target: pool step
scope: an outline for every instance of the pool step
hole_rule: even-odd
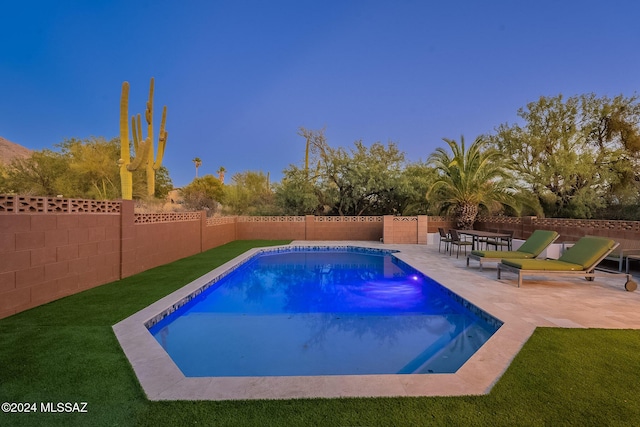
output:
[[[401,369],[398,374],[406,374],[453,373],[458,370],[460,366],[466,362],[489,337],[491,334],[478,325],[474,323],[460,330],[453,339],[451,336],[442,336],[420,354]]]

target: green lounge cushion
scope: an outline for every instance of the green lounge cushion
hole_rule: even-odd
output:
[[[535,230],[529,238],[515,251],[487,251],[475,250],[471,252],[472,254],[480,257],[497,259],[508,258],[520,259],[525,258],[535,258],[554,241],[558,238],[558,233],[554,231],[542,230]]]
[[[615,241],[606,238],[594,237],[583,237],[564,253],[558,260],[561,261],[582,265],[585,269],[589,268],[607,253],[615,246]]]
[[[557,260],[527,259],[520,260],[512,259],[502,259],[502,264],[523,270],[544,271],[580,271],[585,270],[583,266],[579,264],[570,263]]]
[[[595,237],[583,237],[570,248],[557,260],[523,259],[525,260],[507,259],[502,259],[503,264],[523,270],[554,271],[579,271],[591,269],[616,243],[610,239]]]
[[[486,251],[474,250],[470,253],[480,257],[487,258],[500,259],[505,257],[510,258],[522,259],[525,258],[533,258],[534,254],[517,251]]]
[[[541,230],[535,230],[527,240],[519,247],[517,251],[522,252],[533,254],[533,258],[537,256],[554,241],[557,239],[558,235],[557,231]]]

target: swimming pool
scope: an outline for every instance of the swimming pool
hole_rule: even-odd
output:
[[[146,326],[186,377],[362,375],[393,374],[454,373],[500,327],[502,323],[393,256],[392,251],[344,247],[291,247],[262,251],[222,276],[208,283],[172,311],[154,319]]]

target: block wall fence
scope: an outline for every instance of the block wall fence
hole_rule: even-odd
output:
[[[140,214],[134,212],[134,203],[130,201],[102,201],[5,195],[0,195],[0,318],[91,288],[123,278],[237,240],[262,239],[383,241],[390,244],[427,244],[427,236],[437,233],[438,227],[451,228],[455,225],[448,218],[428,216],[401,217],[391,216],[329,217],[325,216],[231,217],[206,218],[205,212],[158,213]],[[476,224],[476,228],[490,230],[513,230],[515,238],[526,238],[536,229],[552,229],[561,233],[560,241],[573,241],[586,234],[607,236],[613,238],[640,239],[640,221],[606,221],[524,218],[482,217]]]

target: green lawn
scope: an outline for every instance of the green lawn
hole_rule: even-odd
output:
[[[617,426],[640,425],[640,330],[597,330],[542,328],[537,330],[489,395],[472,397],[425,398],[369,398],[207,402],[197,401],[151,402],[146,399],[111,329],[112,325],[252,247],[286,243],[278,241],[237,241],[200,254],[30,310],[0,321],[0,402],[36,402],[38,413],[0,413],[0,426],[26,425],[43,426],[143,425],[334,426],[386,426],[423,425],[524,426],[534,425]],[[40,413],[40,402],[87,402],[87,413]]]

